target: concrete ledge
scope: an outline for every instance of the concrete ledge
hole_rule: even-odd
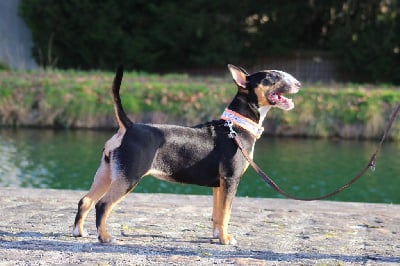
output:
[[[207,265],[216,264],[259,265],[387,265],[400,264],[400,205],[329,202],[302,202],[279,199],[264,199],[236,198],[234,202],[230,230],[239,242],[236,246],[221,246],[211,236],[211,222],[212,198],[208,196],[187,196],[164,194],[131,194],[115,209],[108,222],[109,231],[119,240],[118,244],[108,245],[97,243],[93,211],[88,218],[85,226],[91,236],[86,238],[74,238],[71,234],[74,217],[78,201],[85,192],[77,191],[0,188],[0,265],[51,265],[55,264],[120,265]]]

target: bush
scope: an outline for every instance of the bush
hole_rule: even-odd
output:
[[[320,50],[336,53],[349,80],[361,82],[391,82],[400,84],[400,6],[397,0],[389,0],[353,1],[349,0],[321,1],[300,0],[296,1],[250,1],[206,0],[178,1],[135,0],[121,1],[70,0],[66,1],[42,0],[21,0],[20,13],[32,30],[34,45],[33,54],[40,65],[67,68],[113,70],[117,64],[123,63],[128,70],[134,69],[162,73],[191,68],[202,68],[219,66],[237,62],[242,65],[265,64],[266,58],[290,55],[299,50]]]
[[[177,3],[169,1],[115,1],[111,0],[97,1],[83,1],[79,0],[63,1],[41,0],[23,0],[20,7],[21,14],[33,32],[34,48],[34,55],[41,65],[50,65],[56,62],[58,67],[65,68],[94,69],[115,69],[116,64],[123,63],[127,69],[137,69],[160,72],[172,68],[194,66],[227,64],[228,58],[232,61],[243,48],[243,44],[237,41],[241,30],[231,11],[236,6],[228,1],[184,1]]]
[[[337,14],[333,23],[339,25],[333,28],[329,37],[329,46],[342,60],[342,66],[352,79],[352,81],[375,82],[382,82],[387,81],[400,84],[400,42],[400,17],[399,15],[400,7],[396,1],[375,1],[355,1],[351,5],[349,2],[345,10],[338,4],[336,8]]]
[[[78,128],[111,128],[116,126],[110,92],[113,76],[112,72],[89,72],[56,70],[48,71],[39,70],[30,72],[0,71],[0,126],[16,126]],[[392,111],[400,101],[400,88],[383,86],[367,87],[359,84],[335,85],[308,85],[301,88],[300,92],[292,96],[296,107],[292,112],[284,112],[280,110],[270,110],[264,124],[266,134],[277,136],[300,136],[354,138],[379,138]],[[121,94],[124,108],[134,122],[167,123],[193,125],[214,119],[217,119],[236,93],[236,87],[229,78],[194,78],[187,75],[161,75],[125,72]],[[400,140],[400,124],[397,118],[390,136],[394,139]]]
[[[10,70],[10,66],[6,63],[2,61],[0,61],[0,70]]]

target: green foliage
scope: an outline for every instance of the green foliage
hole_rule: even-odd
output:
[[[289,136],[303,136],[353,138],[379,138],[383,131],[385,124],[396,105],[400,103],[400,93],[399,88],[384,88],[376,87],[372,88],[355,84],[336,87],[323,86],[311,87],[306,87],[293,97],[296,105],[294,111],[282,113],[274,111],[273,117],[270,117],[266,122],[273,134]],[[399,139],[400,135],[400,131],[395,126],[391,134],[392,138]]]
[[[345,5],[338,3],[333,7],[335,15],[331,16],[331,23],[338,26],[333,28],[329,37],[329,47],[333,51],[342,59],[342,66],[353,81],[369,81],[378,82],[389,81],[395,83],[400,84],[400,47],[400,18],[399,14],[400,8],[398,0],[392,0],[386,1],[375,0],[371,1],[344,1]]]
[[[44,71],[24,72],[6,71],[0,72],[0,126],[21,126],[79,128],[107,128],[116,127],[110,92],[113,74],[108,72],[59,71]],[[352,138],[380,138],[386,122],[395,106],[400,103],[400,88],[386,85],[373,87],[359,84],[347,84],[335,85],[307,84],[296,94],[291,96],[295,103],[295,109],[289,112],[273,109],[269,112],[265,122],[266,134],[286,136],[329,137]],[[193,125],[218,118],[236,92],[236,87],[229,78],[192,77],[175,74],[161,75],[131,72],[125,72],[121,92],[124,108],[132,119],[138,122],[175,123],[186,125]],[[400,140],[400,123],[395,123],[390,137]]]
[[[3,70],[10,70],[10,66],[6,63],[2,61],[0,61],[0,71]]]
[[[34,44],[33,53],[40,65],[52,67],[86,69],[115,69],[115,64],[124,63],[127,69],[137,69],[161,73],[197,67],[219,66],[238,61],[249,64],[259,63],[266,55],[284,56],[299,50],[324,50],[336,53],[341,62],[348,79],[358,81],[400,83],[400,6],[398,0],[353,1],[349,0],[311,1],[306,0],[292,1],[265,1],[261,3],[255,0],[238,2],[225,0],[161,1],[116,1],[74,0],[64,1],[42,0],[21,0],[20,13],[32,31]]]
[[[20,7],[21,14],[33,32],[34,48],[34,55],[40,63],[46,65],[57,60],[57,66],[64,68],[99,69],[114,69],[116,63],[124,63],[128,69],[140,69],[156,71],[160,71],[165,69],[195,65],[224,64],[236,54],[242,50],[242,43],[236,41],[241,30],[231,30],[239,25],[231,11],[235,8],[234,4],[227,1],[186,1],[182,2],[160,1],[87,1],[73,0],[69,1],[29,0],[23,0]]]

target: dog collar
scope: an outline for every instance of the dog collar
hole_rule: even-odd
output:
[[[245,117],[238,113],[226,108],[220,118],[226,121],[230,121],[235,125],[240,127],[251,133],[256,139],[260,138],[264,130],[264,128],[253,121]]]

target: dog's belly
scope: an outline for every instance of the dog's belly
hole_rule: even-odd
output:
[[[164,164],[158,165],[147,172],[146,175],[151,175],[161,180],[175,183],[192,184],[201,186],[214,187],[219,187],[219,174],[218,167],[215,162],[208,164],[199,163],[191,164],[172,165]]]
[[[212,187],[218,187],[219,185],[219,178],[216,177],[212,178],[204,176],[205,177],[195,177],[191,176],[187,177],[182,177],[172,176],[166,173],[156,170],[150,170],[147,174],[147,175],[151,175],[157,178],[157,179],[173,183],[188,184],[192,184],[201,186]]]
[[[156,178],[164,181],[173,182],[173,183],[177,181],[168,174],[162,171],[154,169],[150,169],[145,175],[151,175]]]

